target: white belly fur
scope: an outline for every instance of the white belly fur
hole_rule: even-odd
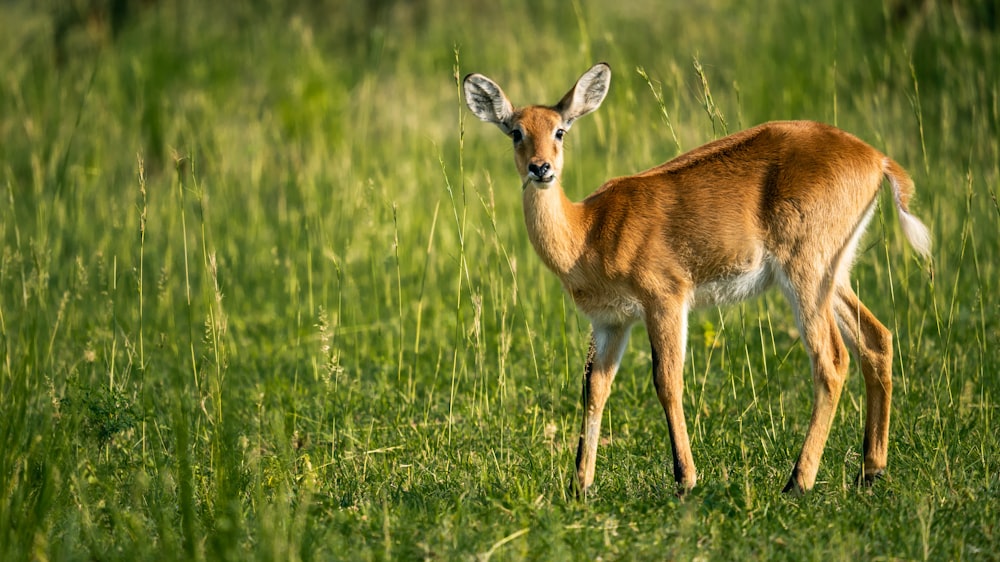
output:
[[[767,255],[752,269],[724,278],[714,280],[698,285],[689,304],[691,309],[704,307],[736,304],[757,296],[773,285],[780,274],[777,264]],[[586,292],[582,291],[570,291],[581,310],[595,325],[614,326],[630,325],[644,320],[645,312],[641,301],[633,295],[611,291]]]
[[[756,268],[727,278],[710,281],[697,286],[695,291],[693,308],[732,304],[739,303],[759,295],[771,286],[775,282],[776,264],[769,256],[762,260]]]

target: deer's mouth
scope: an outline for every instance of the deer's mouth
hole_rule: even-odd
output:
[[[529,172],[528,177],[528,182],[532,183],[541,184],[548,184],[553,182],[556,177],[554,173],[549,173],[542,176],[537,175]]]

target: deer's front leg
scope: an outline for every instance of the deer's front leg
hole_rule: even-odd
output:
[[[682,494],[694,487],[697,479],[683,409],[683,368],[686,339],[687,305],[679,299],[675,302],[665,302],[662,309],[648,312],[647,325],[652,350],[653,372],[653,379],[658,398],[664,410],[668,425],[673,459],[673,471],[678,493]]]
[[[583,383],[582,403],[583,407],[583,419],[576,460],[576,482],[578,496],[584,496],[594,480],[597,449],[600,437],[600,430],[603,410],[610,392],[611,385],[620,363],[629,335],[629,329],[625,326],[602,326],[594,325]]]

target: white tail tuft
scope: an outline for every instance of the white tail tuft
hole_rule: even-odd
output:
[[[930,259],[931,248],[932,244],[929,229],[917,218],[901,207],[897,205],[898,215],[902,231],[916,252],[926,259]]]
[[[885,158],[884,165],[884,175],[890,182],[901,228],[905,236],[916,252],[926,259],[930,258],[932,242],[929,230],[921,221],[908,211],[908,202],[914,191],[912,181],[905,171],[889,158]]]

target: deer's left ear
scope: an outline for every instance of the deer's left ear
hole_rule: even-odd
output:
[[[474,73],[466,76],[463,81],[463,86],[468,107],[480,120],[496,124],[506,135],[511,133],[510,122],[514,112],[513,106],[502,90],[495,82],[483,75]]]
[[[568,91],[554,108],[562,117],[567,126],[571,125],[574,120],[596,110],[601,104],[609,91],[611,76],[611,69],[608,64],[603,62],[595,65],[580,77],[574,87]]]

